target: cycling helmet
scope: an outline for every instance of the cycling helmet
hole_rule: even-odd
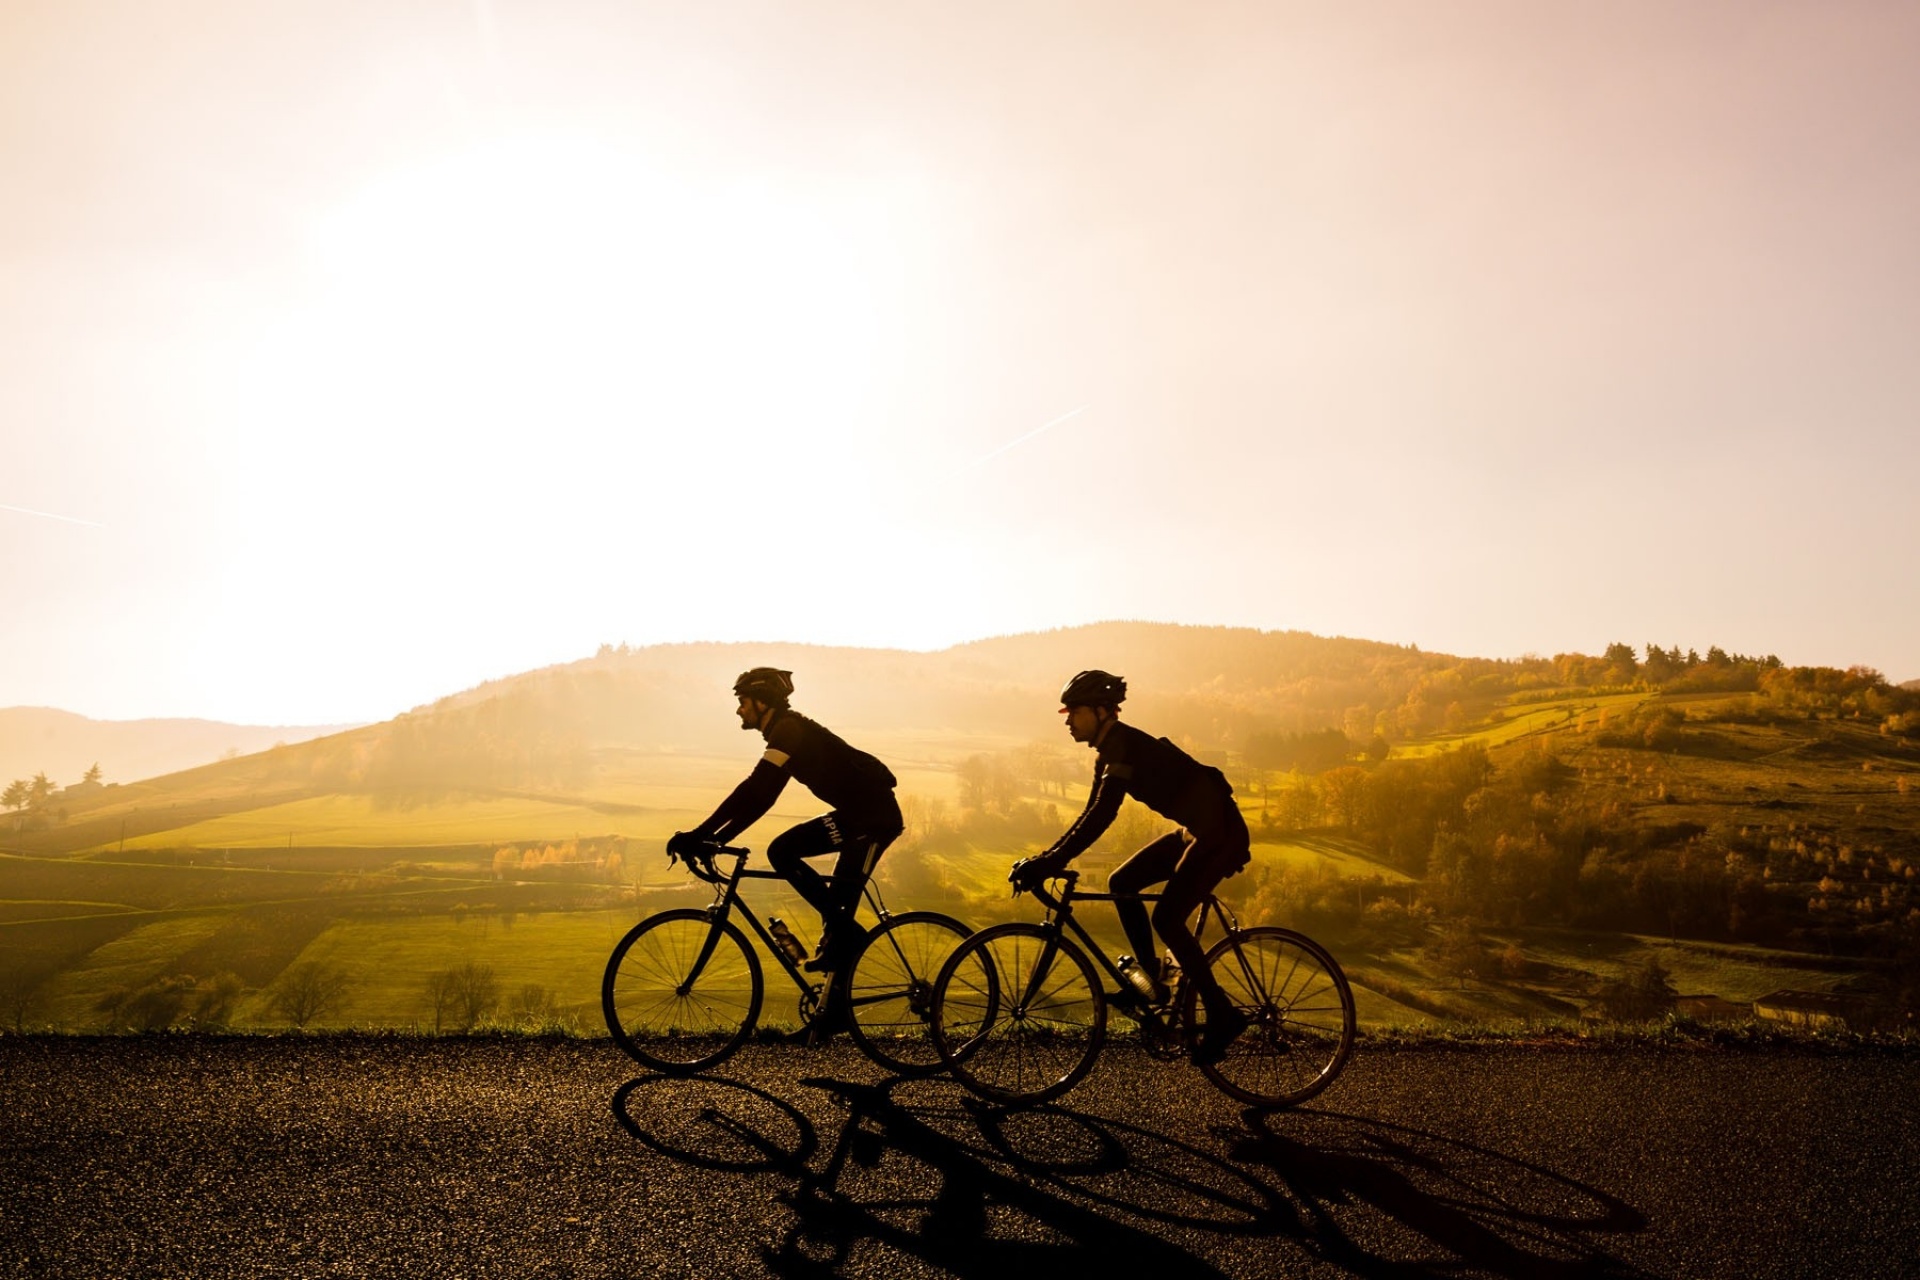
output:
[[[756,667],[741,674],[732,686],[735,697],[749,697],[773,707],[785,708],[794,689],[791,672],[768,667]]]
[[[1061,691],[1060,700],[1064,706],[1100,706],[1117,707],[1126,697],[1127,688],[1125,678],[1097,669],[1081,671],[1070,679]]]

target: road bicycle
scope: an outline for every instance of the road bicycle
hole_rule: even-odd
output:
[[[1158,1003],[1136,992],[1119,964],[1110,959],[1073,913],[1081,901],[1157,900],[1161,895],[1081,892],[1076,871],[1063,870],[1048,879],[1064,883],[1056,893],[1045,880],[1029,887],[1048,912],[1043,923],[1002,923],[972,935],[950,955],[936,978],[932,1003],[932,1039],[942,1059],[968,1088],[991,1101],[1018,1106],[1045,1102],[1066,1092],[1086,1077],[1105,1042],[1107,1008],[1111,1002],[1139,1024],[1143,1044],[1154,1056],[1170,1059],[1188,1054],[1195,1037],[1196,991],[1192,983],[1180,983]],[[1347,979],[1332,955],[1298,931],[1268,926],[1243,928],[1221,901],[1210,895],[1200,908],[1194,935],[1203,942],[1208,925],[1217,919],[1225,934],[1205,952],[1208,968],[1249,1024],[1220,1061],[1200,1068],[1225,1094],[1256,1107],[1273,1108],[1301,1103],[1329,1085],[1347,1063],[1356,1033],[1355,1005]],[[1109,996],[1090,957],[1095,957],[1118,990]]]
[[[946,955],[972,931],[951,916],[925,911],[891,913],[870,880],[862,894],[879,921],[850,963],[831,975],[808,975],[740,895],[742,880],[782,879],[776,871],[746,868],[749,849],[709,844],[683,858],[689,872],[717,890],[709,907],[660,911],[637,924],[614,946],[603,977],[601,1007],[615,1043],[640,1063],[667,1074],[689,1074],[717,1066],[749,1038],[762,1012],[765,989],[760,958],[732,917],[744,920],[796,987],[800,1019],[809,1043],[818,1043],[842,1018],[854,1042],[876,1063],[903,1076],[925,1075],[941,1070],[943,1062],[929,1035],[932,981]],[[717,868],[716,859],[734,858],[730,871]]]

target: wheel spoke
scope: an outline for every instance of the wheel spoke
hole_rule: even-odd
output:
[[[1045,1100],[1068,1089],[1088,1072],[1104,1037],[1104,1004],[1090,964],[1079,951],[1029,924],[1001,925],[970,938],[944,968],[935,997],[937,1043],[962,1081],[985,1097],[1016,1104]]]
[[[923,1074],[940,1069],[942,1063],[931,1033],[933,983],[942,965],[969,933],[965,926],[952,918],[932,913],[908,913],[888,919],[868,940],[847,976],[844,994],[856,1044],[878,1064],[905,1075]],[[983,990],[974,996],[985,1005],[991,994]]]
[[[603,982],[603,1005],[610,1030],[620,1047],[645,1064],[667,1071],[692,1070],[711,1065],[731,1053],[745,1038],[757,1016],[762,985],[757,963],[738,930],[728,923],[717,926],[702,911],[665,912],[638,925],[615,949]],[[707,958],[697,975],[693,971],[704,951]]]
[[[1202,1069],[1226,1092],[1256,1105],[1285,1105],[1302,1101],[1318,1092],[1341,1070],[1351,1049],[1355,1027],[1351,992],[1332,957],[1309,939],[1285,929],[1255,928],[1233,935],[1215,947],[1208,962],[1233,1004],[1250,1016],[1250,1028],[1232,1044],[1222,1062]]]

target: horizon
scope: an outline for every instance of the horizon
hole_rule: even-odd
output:
[[[1919,514],[1906,491],[1920,458],[1911,339],[1920,334],[1920,9],[1852,0],[1816,7],[1632,2],[1590,11],[1482,0],[1360,8],[983,5],[926,13],[864,0],[684,13],[567,1],[526,11],[486,1],[419,12],[197,0],[157,11],[18,6],[0,11],[0,152],[14,195],[0,210],[0,339],[16,357],[0,395],[10,453],[0,484],[0,705],[52,706],[99,719],[196,718],[251,725],[364,722],[617,643],[805,643],[920,650],[1116,618],[1310,632],[1494,658],[1674,643],[1920,678]]]
[[[1184,623],[1114,618],[984,636],[930,648],[870,645],[841,645],[799,640],[735,640],[701,639],[660,641],[649,644],[602,642],[595,651],[516,671],[489,676],[457,688],[450,688],[384,714],[355,718],[325,718],[308,721],[235,721],[200,715],[137,716],[99,716],[71,708],[34,704],[0,705],[0,711],[44,711],[79,716],[94,723],[111,724],[174,720],[213,723],[245,728],[306,730],[317,728],[342,731],[385,722],[490,684],[511,680],[546,669],[595,660],[604,649],[637,653],[648,649],[714,647],[816,648],[934,655],[975,644],[1068,631],[1117,626],[1157,626],[1254,632],[1258,634],[1300,634],[1321,640],[1358,642],[1412,649],[1431,656],[1495,662],[1520,662],[1549,659],[1568,653],[1599,656],[1607,645],[1542,654],[1497,655],[1460,653],[1410,642],[1379,640],[1365,636],[1326,635],[1289,628],[1262,628],[1229,624]],[[1880,671],[1891,686],[1920,685],[1920,678]],[[1842,670],[1870,664],[1797,664],[1782,658],[1786,666],[1827,666]],[[1678,652],[1702,649],[1700,645],[1662,645]],[[1644,661],[1646,645],[1631,645]],[[1765,656],[1769,651],[1762,649],[1750,656]]]

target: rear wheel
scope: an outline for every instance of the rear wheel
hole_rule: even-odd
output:
[[[971,936],[948,959],[936,981],[933,1000],[933,1035],[940,1057],[965,1085],[985,1098],[1010,1105],[1031,1105],[1060,1096],[1087,1076],[1105,1040],[1105,998],[1093,966],[1077,946],[1036,924],[1012,923],[991,927]]]
[[[871,933],[849,971],[845,993],[852,1040],[876,1063],[905,1077],[935,1073],[944,1066],[931,1032],[933,984],[945,960],[972,931],[952,917],[930,912],[910,912],[894,916]]]
[[[1213,947],[1208,955],[1209,970],[1234,1006],[1248,1016],[1249,1024],[1218,1063],[1200,1068],[1215,1085],[1234,1098],[1254,1106],[1277,1107],[1298,1104],[1321,1092],[1341,1071],[1349,1058],[1356,1032],[1355,1006],[1348,981],[1332,956],[1316,942],[1293,931],[1269,926],[1238,931]],[[1182,996],[1182,1019],[1191,1026],[1197,993],[1190,987]]]
[[[732,922],[715,923],[703,910],[686,909],[658,913],[635,926],[615,946],[603,977],[602,1002],[607,1025],[618,1046],[642,1064],[670,1074],[687,1074],[719,1064],[739,1048],[751,1032],[761,1008],[763,982],[758,957]]]

